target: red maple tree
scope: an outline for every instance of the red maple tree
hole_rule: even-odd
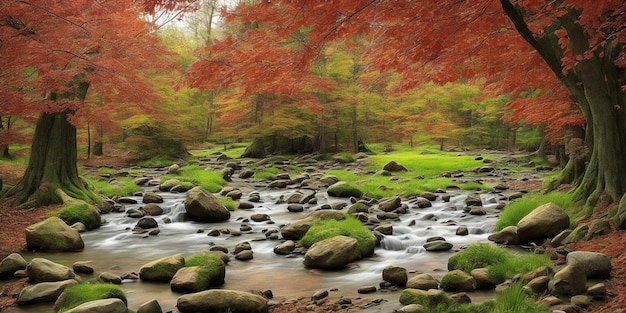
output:
[[[98,198],[82,184],[78,177],[76,162],[76,121],[93,110],[88,109],[93,105],[88,94],[98,95],[107,103],[124,103],[128,106],[149,109],[153,93],[147,82],[150,70],[167,68],[167,64],[159,56],[165,53],[153,32],[153,26],[140,19],[144,13],[164,9],[187,8],[195,1],[147,0],[141,2],[117,0],[95,2],[82,0],[62,1],[24,0],[8,0],[0,3],[0,68],[0,104],[5,112],[18,115],[38,115],[29,163],[24,178],[7,193],[7,197],[15,197],[14,204],[27,206],[61,202],[61,191],[73,197],[96,202]]]
[[[590,152],[586,157],[586,170],[580,178],[570,175],[575,159],[565,169],[562,182],[577,182],[577,196],[592,203],[605,191],[613,200],[618,200],[626,190],[626,161],[621,157],[626,150],[626,114],[621,110],[624,100],[623,82],[626,57],[623,46],[626,40],[625,11],[624,1],[610,0],[599,3],[579,0],[546,1],[532,0],[439,0],[419,1],[335,0],[331,1],[273,0],[239,5],[235,10],[221,13],[231,24],[249,26],[207,48],[207,58],[193,65],[188,77],[199,87],[211,86],[217,82],[229,84],[235,81],[246,90],[260,90],[288,91],[298,87],[298,82],[287,78],[299,77],[313,62],[328,42],[364,35],[371,45],[364,57],[371,61],[370,70],[393,71],[403,74],[403,80],[396,90],[403,91],[429,81],[441,83],[461,80],[483,84],[483,95],[509,93],[517,99],[510,104],[516,119],[536,123],[545,123],[558,131],[563,125],[584,123],[586,133],[585,140]],[[540,90],[541,97],[519,99],[516,95]],[[228,66],[218,67],[220,57],[228,55]]]

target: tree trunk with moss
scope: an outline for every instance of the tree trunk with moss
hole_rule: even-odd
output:
[[[79,177],[77,167],[77,150],[76,129],[67,119],[68,115],[74,112],[65,110],[60,112],[50,113],[42,112],[38,119],[33,140],[29,162],[23,178],[7,193],[6,197],[15,197],[13,202],[15,206],[31,207],[62,203],[61,191],[73,198],[80,199],[90,202],[98,201],[97,195],[85,187]],[[75,92],[70,95],[79,100],[84,99],[89,85],[81,82]],[[51,94],[50,99],[55,101],[61,99],[61,95]],[[63,98],[68,98],[68,95],[63,95]]]

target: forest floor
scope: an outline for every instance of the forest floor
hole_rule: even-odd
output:
[[[605,303],[592,306],[585,312],[620,313],[626,313],[626,230],[618,230],[610,234],[595,238],[590,241],[574,244],[568,247],[572,250],[600,252],[611,258],[613,267],[610,279],[605,281],[609,295]],[[18,209],[11,206],[9,199],[0,203],[0,259],[13,252],[20,252],[26,250],[25,227],[45,219],[53,212],[58,209],[58,206],[50,206],[31,209]],[[24,166],[6,165],[0,165],[0,171],[6,184],[15,184],[24,172]],[[305,306],[311,303],[309,299],[295,303],[279,305],[272,309],[272,313],[298,312],[305,311]],[[99,159],[81,160],[81,164],[88,166],[109,166],[113,164],[122,165],[126,163],[128,159],[100,158]],[[333,304],[329,303],[315,308],[317,312],[355,312],[358,307],[357,303],[349,308],[340,308]],[[587,223],[597,217],[606,215],[607,208],[596,208],[594,216],[587,219]],[[528,186],[528,189],[536,189],[538,186]]]

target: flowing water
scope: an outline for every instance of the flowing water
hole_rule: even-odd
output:
[[[277,204],[280,197],[288,197],[293,190],[270,190],[266,189],[259,190],[262,200],[251,210],[240,209],[233,212],[229,221],[218,223],[200,223],[187,220],[184,211],[184,194],[158,192],[166,200],[160,205],[166,213],[155,218],[159,223],[160,233],[156,236],[143,233],[135,233],[131,230],[139,220],[127,217],[125,213],[114,213],[103,215],[106,222],[100,229],[81,234],[86,246],[85,251],[70,253],[23,253],[25,258],[43,257],[68,266],[77,261],[88,261],[98,274],[105,271],[120,275],[130,272],[138,272],[143,264],[162,257],[180,253],[187,255],[203,252],[215,245],[223,246],[232,251],[235,245],[243,241],[250,241],[255,257],[248,261],[231,260],[227,267],[225,283],[221,288],[249,291],[271,289],[275,297],[286,298],[308,297],[317,290],[336,288],[334,293],[353,298],[361,296],[356,291],[359,287],[379,284],[382,279],[382,269],[388,265],[402,266],[411,272],[426,272],[440,278],[447,270],[447,259],[456,251],[474,242],[486,242],[499,213],[495,208],[501,200],[498,194],[490,193],[481,195],[487,215],[475,216],[464,212],[464,200],[468,192],[450,189],[451,199],[448,203],[437,199],[430,208],[421,209],[411,207],[397,220],[393,221],[393,234],[384,238],[372,257],[359,261],[340,271],[326,271],[303,268],[303,255],[279,256],[272,251],[281,241],[266,239],[265,232],[273,230],[319,208],[323,204],[348,200],[329,197],[325,192],[318,192],[316,196],[318,204],[306,207],[304,213],[292,213],[287,210],[287,203]],[[130,308],[136,310],[139,305],[152,299],[157,299],[165,312],[175,310],[176,300],[181,294],[170,291],[169,284],[147,282],[139,280],[124,280],[121,286],[127,293]],[[239,230],[243,220],[255,213],[267,213],[272,221],[258,222],[244,222],[252,227],[252,231],[245,231],[241,236],[221,235],[216,237],[208,236],[207,232],[213,228]],[[428,237],[441,236],[455,245],[450,252],[426,252],[422,246]],[[374,308],[368,312],[388,312],[401,306],[397,301],[399,293],[387,293],[377,292],[372,296],[386,299],[387,305]],[[53,312],[50,304],[11,308],[12,312]],[[456,236],[457,226],[466,226],[469,230],[469,236]],[[136,197],[140,204],[126,205],[126,209],[141,206],[141,197]],[[96,276],[86,275],[84,279],[91,279]]]

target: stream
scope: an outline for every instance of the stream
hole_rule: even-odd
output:
[[[471,243],[488,242],[487,237],[492,231],[498,215],[497,205],[504,200],[498,193],[482,193],[481,198],[487,215],[471,215],[463,211],[465,199],[470,192],[458,190],[447,190],[451,201],[445,202],[439,197],[430,208],[420,209],[410,203],[403,201],[410,208],[397,220],[392,220],[393,234],[385,237],[375,251],[374,256],[355,262],[346,269],[338,271],[327,271],[305,268],[302,263],[303,255],[282,256],[274,254],[273,249],[283,241],[266,239],[265,233],[296,220],[326,204],[349,201],[344,199],[330,197],[322,189],[316,193],[317,205],[306,205],[303,213],[288,212],[286,203],[280,203],[279,199],[288,197],[296,188],[269,189],[258,183],[238,181],[237,186],[248,186],[241,189],[245,200],[249,191],[256,190],[261,194],[261,201],[252,209],[239,209],[231,213],[230,221],[218,223],[201,223],[187,220],[184,210],[184,193],[157,192],[165,199],[160,205],[166,213],[153,217],[159,222],[159,235],[138,234],[131,231],[139,219],[130,218],[124,213],[111,213],[101,216],[107,221],[101,228],[81,234],[86,246],[82,252],[58,253],[26,252],[22,254],[26,260],[41,257],[69,266],[77,261],[87,261],[97,272],[93,275],[80,275],[89,281],[104,271],[120,275],[131,272],[138,272],[142,265],[159,258],[179,253],[188,255],[204,252],[216,245],[227,247],[231,252],[236,244],[245,241],[250,242],[255,257],[250,261],[240,261],[231,256],[231,260],[226,269],[225,284],[219,288],[247,291],[252,290],[271,290],[276,298],[288,299],[311,296],[315,291],[323,289],[336,289],[330,296],[369,297],[384,299],[381,304],[365,310],[365,312],[389,312],[402,306],[398,302],[399,292],[380,292],[364,295],[357,294],[357,288],[370,285],[377,286],[382,280],[382,269],[390,264],[407,268],[410,277],[420,272],[429,273],[439,279],[447,270],[447,260],[455,252]],[[175,311],[176,299],[182,294],[170,290],[169,284],[148,282],[137,280],[124,280],[121,286],[127,294],[129,309],[136,310],[141,304],[156,298],[165,312]],[[239,236],[225,234],[215,237],[206,235],[212,229],[223,229],[239,230],[243,220],[256,213],[265,213],[271,217],[271,221],[257,222],[244,222],[252,227],[252,231],[245,231]],[[422,246],[428,237],[441,236],[454,245],[453,250],[446,252],[426,252]],[[11,307],[11,312],[53,313],[51,303]],[[466,226],[470,232],[467,236],[456,236],[457,226]],[[139,204],[125,205],[125,210],[142,206],[142,197],[133,197]],[[147,191],[157,187],[146,187]]]

